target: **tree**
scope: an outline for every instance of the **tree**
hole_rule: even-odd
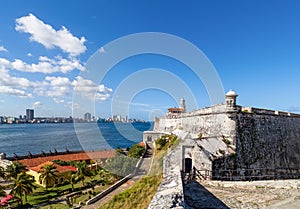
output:
[[[42,174],[39,176],[39,180],[45,185],[46,190],[49,188],[47,187],[54,185],[58,179],[58,176],[54,173],[57,173],[56,167],[52,164],[47,164],[43,166],[42,167],[40,171],[38,171]]]
[[[77,183],[77,178],[76,174],[72,174],[69,181],[71,185],[72,189],[73,192],[74,190],[74,184]]]
[[[76,161],[75,166],[77,169],[76,175],[77,179],[77,180],[81,180],[82,182],[83,187],[85,184],[84,179],[85,181],[85,177],[89,175],[89,173],[87,169],[87,165],[86,162],[77,162]]]
[[[6,192],[5,192],[3,187],[0,185],[0,196],[3,197],[1,196],[6,196]]]
[[[33,176],[27,174],[23,171],[24,172],[19,173],[16,178],[13,178],[12,181],[13,181],[11,193],[12,194],[19,197],[20,198],[21,206],[23,203],[22,199],[24,194],[25,198],[25,201],[27,201],[27,195],[33,192],[33,188],[34,190],[36,187],[34,184],[35,180],[34,180]]]
[[[25,167],[22,163],[15,161],[17,162],[14,162],[6,168],[7,176],[8,178],[12,178],[16,179],[18,174],[23,173],[21,172],[25,172],[26,165]]]
[[[136,163],[137,163],[138,159],[136,158],[132,158],[119,153],[116,153],[115,157],[108,160],[107,164],[104,167],[105,169],[114,174],[120,177],[124,177],[128,175],[134,171]]]
[[[0,177],[4,179],[6,179],[6,175],[5,170],[4,168],[0,166]]]
[[[138,144],[136,144],[132,146],[128,152],[128,157],[139,158],[143,155],[146,149],[145,148],[145,147]]]

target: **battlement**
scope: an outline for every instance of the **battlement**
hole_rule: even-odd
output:
[[[275,110],[271,110],[259,108],[249,107],[239,106],[238,110],[239,109],[240,109],[242,113],[248,113],[255,114],[266,115],[281,116],[296,117],[300,117],[300,114],[293,113],[281,111]]]

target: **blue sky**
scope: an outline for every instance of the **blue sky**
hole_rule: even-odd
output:
[[[102,81],[96,82],[84,77],[85,65],[93,54],[103,46],[117,39],[130,34],[145,32],[158,32],[170,34],[183,38],[198,47],[209,59],[218,73],[225,91],[233,89],[239,94],[238,101],[241,105],[300,112],[299,84],[300,72],[300,3],[296,1],[193,1],[100,1],[22,1],[6,0],[0,11],[0,115],[12,116],[25,115],[25,108],[35,108],[35,116],[72,116],[72,107],[78,109],[79,116],[88,111],[97,116],[106,117],[111,115],[112,99],[119,85],[134,73],[144,69],[154,68],[168,71],[177,76],[192,90],[198,108],[210,105],[209,96],[202,81],[197,78],[191,69],[179,61],[165,56],[150,54],[131,57],[122,61],[112,68]],[[149,88],[134,95],[133,99],[124,103],[129,110],[129,117],[148,119],[155,115],[163,115],[169,106],[176,106],[183,93],[173,94],[163,89],[159,90]],[[73,91],[76,86],[79,92],[89,97],[97,96],[93,109],[74,104]],[[177,86],[173,79],[165,78],[167,84]],[[124,107],[113,111],[125,116]],[[186,101],[188,110],[195,108],[189,105],[193,101]],[[138,89],[140,80],[133,83]]]

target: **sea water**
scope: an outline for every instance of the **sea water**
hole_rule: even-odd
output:
[[[71,151],[84,150],[95,150],[114,149],[118,147],[122,148],[126,148],[142,141],[142,131],[152,130],[152,123],[120,123],[116,124],[112,123],[101,123],[97,124],[93,123],[80,123],[75,125],[71,123],[45,123],[41,124],[4,124],[0,125],[0,153],[2,152],[6,153],[8,157],[13,156],[14,153],[20,156],[25,155],[29,152],[33,154],[40,154],[42,151],[46,153],[57,151],[66,151],[66,149]],[[99,131],[93,131],[96,126]]]

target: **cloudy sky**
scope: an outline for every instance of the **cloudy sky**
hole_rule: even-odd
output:
[[[179,99],[184,96],[184,91],[175,94],[168,89],[154,88],[142,89],[128,101],[123,101],[120,96],[115,94],[122,83],[136,73],[149,68],[161,69],[175,75],[168,78],[154,73],[158,77],[163,78],[164,82],[174,87],[181,82],[189,87],[199,108],[211,105],[206,84],[193,73],[194,69],[190,69],[179,60],[175,60],[165,56],[150,54],[130,57],[118,63],[100,80],[94,80],[86,76],[86,65],[94,53],[110,54],[105,47],[108,43],[127,35],[145,32],[159,32],[175,35],[192,43],[202,51],[214,66],[220,78],[225,92],[233,88],[239,95],[238,103],[241,105],[300,112],[299,84],[300,74],[300,3],[296,1],[237,1],[163,1],[103,1],[42,1],[26,1],[5,0],[0,10],[0,115],[12,116],[25,115],[25,108],[35,108],[35,116],[71,116],[75,107],[79,116],[88,111],[97,116],[107,117],[112,114],[112,101],[118,101],[118,106],[128,107],[130,117],[148,119],[155,115],[164,114],[168,106],[176,106]],[[88,102],[93,101],[93,108],[76,103],[73,98],[74,88]],[[144,74],[143,79],[130,80],[137,90],[146,81],[152,79]],[[113,111],[125,115],[124,107]],[[186,101],[189,109],[195,108],[189,105],[193,101]],[[177,49],[183,54],[182,48]],[[175,77],[181,81],[176,81]]]

